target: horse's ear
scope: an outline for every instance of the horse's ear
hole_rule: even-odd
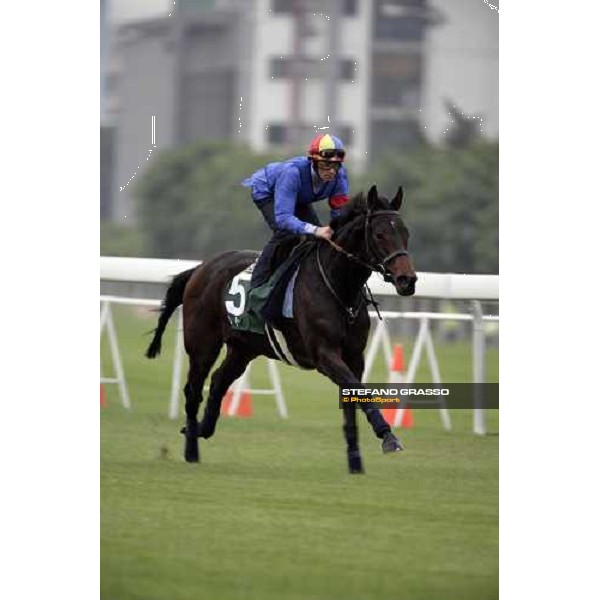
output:
[[[378,200],[378,194],[376,185],[373,185],[370,189],[368,193],[367,200],[367,209],[369,212],[374,210],[377,204]]]
[[[402,204],[403,196],[403,190],[402,186],[399,186],[396,196],[392,199],[391,204],[392,209],[398,211],[399,211]]]

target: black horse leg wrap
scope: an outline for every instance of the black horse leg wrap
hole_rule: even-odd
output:
[[[369,422],[373,426],[374,431],[378,438],[382,439],[385,434],[391,431],[389,424],[385,420],[378,409],[371,408],[365,410],[366,415]]]
[[[348,467],[351,473],[360,473],[364,472],[362,461],[359,450],[354,450],[352,451],[348,451]]]
[[[358,434],[357,427],[355,426],[344,425],[343,428],[344,434],[348,445],[349,451],[358,449]]]
[[[202,421],[198,427],[199,437],[202,437],[206,439],[210,438],[214,434],[216,427],[217,422],[221,413],[217,410],[213,410],[209,409],[209,405],[207,405]]]

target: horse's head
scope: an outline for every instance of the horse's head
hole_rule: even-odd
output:
[[[378,195],[377,189],[374,184],[369,191],[366,204],[365,243],[366,258],[380,267],[386,279],[394,284],[398,293],[403,296],[409,296],[415,294],[415,285],[417,278],[408,251],[409,232],[399,213],[403,197],[403,190],[400,186],[396,195],[390,202],[384,197]]]

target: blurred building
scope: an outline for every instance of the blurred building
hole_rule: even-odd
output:
[[[451,122],[446,102],[456,106],[466,115],[480,117],[483,135],[488,139],[497,139],[499,128],[499,13],[482,0],[429,0],[432,9],[442,16],[442,21],[439,26],[428,29],[425,47],[426,62],[423,77],[423,93],[422,119],[423,131],[431,142],[444,142],[444,133]],[[499,2],[494,0],[493,4],[497,6]]]
[[[116,150],[111,217],[120,222],[135,222],[135,211],[129,191],[152,157],[154,134],[157,150],[191,142],[198,138],[242,141],[259,150],[281,146],[283,152],[301,152],[314,133],[331,130],[346,142],[354,170],[361,170],[371,158],[415,144],[423,134],[433,140],[440,139],[446,126],[444,98],[483,116],[495,117],[495,126],[488,120],[486,134],[497,133],[497,14],[471,0],[241,0],[178,0],[165,3],[161,16],[121,22],[115,28],[106,84],[105,111],[116,125]],[[491,54],[481,61],[478,45],[484,44]],[[156,124],[155,132],[150,125],[154,115]]]
[[[101,218],[109,218],[112,204],[114,165],[114,129],[111,125],[107,111],[107,95],[106,84],[108,64],[109,35],[108,14],[108,7],[107,0],[100,0],[100,46],[101,58],[100,81],[100,154],[101,158],[100,183],[100,210]]]

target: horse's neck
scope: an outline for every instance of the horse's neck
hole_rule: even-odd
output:
[[[365,284],[369,277],[371,272],[345,256],[331,247],[327,247],[329,254],[326,261],[328,265],[327,272],[336,289],[344,296],[347,301],[352,301]],[[360,235],[347,235],[339,238],[336,242],[348,252],[356,256],[361,255],[362,245],[362,240]]]

